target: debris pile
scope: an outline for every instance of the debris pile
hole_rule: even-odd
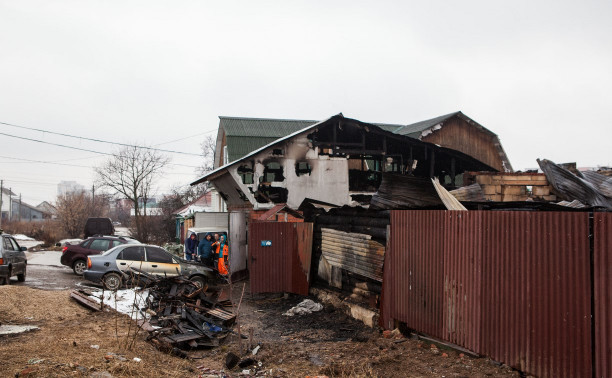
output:
[[[151,316],[149,320],[141,323],[142,328],[149,332],[148,340],[155,344],[159,350],[176,353],[177,349],[186,349],[200,347],[215,347],[231,333],[236,317],[232,312],[232,304],[230,300],[220,298],[220,292],[209,290],[207,286],[201,287],[182,277],[157,277],[139,272],[148,290],[145,307],[140,310]]]

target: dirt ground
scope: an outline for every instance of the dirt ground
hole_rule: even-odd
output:
[[[301,301],[303,297],[270,295],[251,297],[247,286],[240,312],[241,329],[246,335],[253,328],[253,346],[260,345],[258,355],[242,354],[253,359],[251,365],[229,371],[223,364],[229,351],[239,355],[237,337],[230,337],[225,345],[214,349],[202,349],[189,352],[191,359],[175,357],[159,351],[146,341],[141,330],[137,335],[135,325],[128,317],[114,312],[92,312],[69,300],[69,290],[43,290],[22,286],[0,286],[0,324],[39,325],[39,330],[12,336],[0,336],[0,372],[1,376],[60,377],[125,377],[130,376],[163,377],[240,376],[246,368],[251,375],[302,377],[326,375],[330,377],[351,376],[462,377],[515,377],[519,374],[506,367],[497,366],[489,360],[464,356],[453,350],[439,349],[421,341],[409,339],[385,339],[378,331],[367,327],[331,307],[325,306],[322,311],[302,316],[286,317],[281,314]],[[233,297],[236,303],[242,290],[242,283],[234,284]],[[243,349],[249,341],[243,340]]]

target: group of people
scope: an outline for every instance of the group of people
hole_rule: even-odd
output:
[[[196,233],[192,233],[189,238],[185,241],[185,259],[188,261],[198,261],[208,266],[213,267],[216,265],[218,270],[221,275],[228,275],[228,266],[229,248],[226,236],[223,235],[207,233],[203,239],[198,242]]]

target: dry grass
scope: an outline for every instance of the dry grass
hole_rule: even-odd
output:
[[[18,221],[14,220],[10,221],[3,221],[3,228],[6,233],[13,234],[23,234],[33,238],[44,242],[44,246],[50,247],[60,240],[68,237],[57,220],[52,220],[49,219],[35,222]]]
[[[142,334],[137,336],[131,349],[126,348],[132,338],[134,327],[131,327],[132,335],[127,335],[131,322],[127,317],[111,312],[91,312],[70,300],[68,291],[45,291],[15,286],[1,286],[0,291],[0,322],[4,324],[27,324],[40,326],[40,330],[15,336],[0,338],[0,354],[2,358],[2,376],[12,376],[28,368],[34,369],[33,376],[46,377],[87,376],[94,372],[107,371],[117,377],[174,377],[197,376],[197,362],[177,358],[158,351],[150,344],[145,341]],[[39,359],[45,360],[36,364],[27,363]],[[142,358],[141,362],[132,361],[134,357]],[[98,345],[100,349],[94,349],[90,345]],[[125,361],[111,354],[123,356]]]
[[[224,370],[225,355],[231,351],[239,355],[235,337],[231,337],[228,344],[209,350],[197,350],[189,354],[197,360],[179,358],[158,351],[139,334],[134,338],[134,323],[127,317],[113,312],[91,312],[70,300],[68,291],[43,291],[21,286],[0,286],[0,323],[29,324],[40,326],[41,330],[10,337],[0,337],[0,376],[12,376],[26,369],[34,369],[31,376],[46,377],[90,376],[94,372],[109,372],[115,377],[197,377],[200,373],[198,365],[219,371]],[[483,359],[474,359],[460,355],[454,351],[438,351],[419,341],[409,340],[399,343],[381,337],[377,332],[335,312],[324,312],[292,318],[280,315],[300,299],[255,300],[246,295],[240,311],[244,330],[254,329],[254,343],[261,342],[262,348],[255,358],[262,363],[262,369],[274,376],[297,377],[324,375],[331,377],[383,377],[396,376],[415,377],[434,376],[517,377],[517,373],[506,367],[495,366]],[[345,326],[359,332],[361,341],[337,338],[336,330]],[[230,374],[237,377],[241,370],[237,367]],[[134,357],[142,358],[142,362],[133,361]],[[100,349],[92,349],[90,345],[98,345]],[[122,356],[123,361],[110,353]],[[133,339],[133,347],[128,347]]]

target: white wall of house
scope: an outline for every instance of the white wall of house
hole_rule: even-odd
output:
[[[243,194],[254,209],[265,209],[273,207],[275,203],[258,203],[253,194],[257,189],[260,178],[264,176],[265,165],[271,161],[275,161],[282,165],[284,180],[280,182],[270,182],[271,187],[286,188],[288,192],[287,197],[287,204],[292,208],[297,208],[305,198],[310,198],[339,205],[352,204],[349,192],[348,159],[341,157],[330,157],[326,155],[320,155],[318,149],[312,148],[305,137],[296,136],[295,138],[273,148],[265,150],[241,164],[237,164],[228,168],[228,173],[211,180],[213,186],[227,198],[230,205],[237,206],[246,203],[239,193]],[[241,165],[253,166],[253,184],[244,184],[238,171]],[[311,174],[296,175],[296,162],[308,162],[311,168]],[[281,155],[272,153],[279,149],[283,151]]]

